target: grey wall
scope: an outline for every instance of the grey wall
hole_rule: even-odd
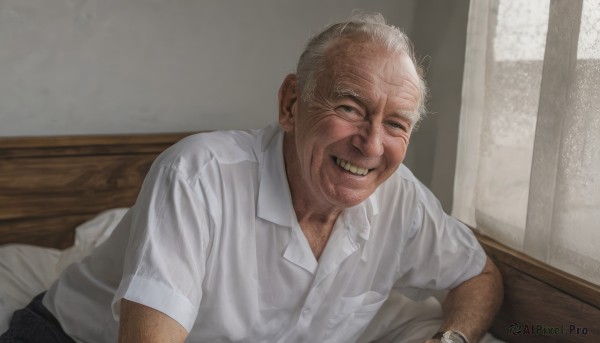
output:
[[[370,0],[300,1],[252,0],[0,0],[0,136],[187,131],[205,129],[251,128],[263,126],[277,119],[276,94],[283,77],[294,70],[296,61],[306,39],[325,25],[348,16],[354,8],[383,12],[390,22],[411,30],[416,1]]]
[[[277,120],[276,94],[281,81],[286,74],[294,71],[295,63],[306,39],[327,24],[345,18],[356,8],[383,13],[388,22],[405,30],[428,65],[427,77],[431,89],[430,114],[413,136],[405,162],[424,183],[432,188],[446,209],[450,210],[451,203],[468,6],[468,0],[331,0],[327,1],[231,0],[0,0],[0,136],[55,135],[185,131],[260,127]]]

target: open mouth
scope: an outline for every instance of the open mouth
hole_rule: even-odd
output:
[[[369,173],[370,169],[354,165],[348,161],[341,159],[337,157],[334,157],[334,160],[337,165],[349,172],[356,175],[363,176],[367,175]]]

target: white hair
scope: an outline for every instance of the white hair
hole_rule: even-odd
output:
[[[428,91],[424,76],[423,68],[419,65],[415,56],[412,43],[406,35],[397,27],[386,24],[384,17],[380,13],[374,14],[355,13],[347,21],[330,25],[309,40],[299,60],[296,71],[298,86],[301,91],[303,101],[310,102],[313,98],[318,76],[325,70],[328,48],[341,37],[359,34],[374,43],[380,44],[393,53],[403,53],[410,57],[417,71],[419,79],[419,90],[420,96],[418,110],[418,118],[414,121],[415,126],[426,111],[425,104],[428,95]]]

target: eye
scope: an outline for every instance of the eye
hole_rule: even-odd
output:
[[[407,127],[408,126],[400,122],[394,121],[390,121],[386,123],[388,124],[387,125],[395,129],[406,131],[408,131]]]
[[[354,107],[347,105],[340,105],[339,108],[342,112],[349,113],[358,113],[358,112]]]
[[[340,117],[346,120],[354,121],[363,119],[366,115],[365,108],[361,104],[354,101],[345,99],[340,101],[335,105],[334,110]]]

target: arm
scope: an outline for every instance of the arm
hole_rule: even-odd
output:
[[[119,343],[130,342],[156,342],[179,343],[184,342],[188,334],[186,330],[178,322],[161,312],[135,302],[121,299],[121,308],[119,334]]]
[[[469,340],[469,342],[474,343],[478,342],[487,331],[502,303],[503,295],[503,288],[501,275],[493,262],[488,258],[482,272],[478,275],[462,283],[450,291],[443,304],[443,313],[444,319],[441,327],[439,331],[453,330],[462,332]],[[439,340],[429,340],[426,342],[439,342]]]

